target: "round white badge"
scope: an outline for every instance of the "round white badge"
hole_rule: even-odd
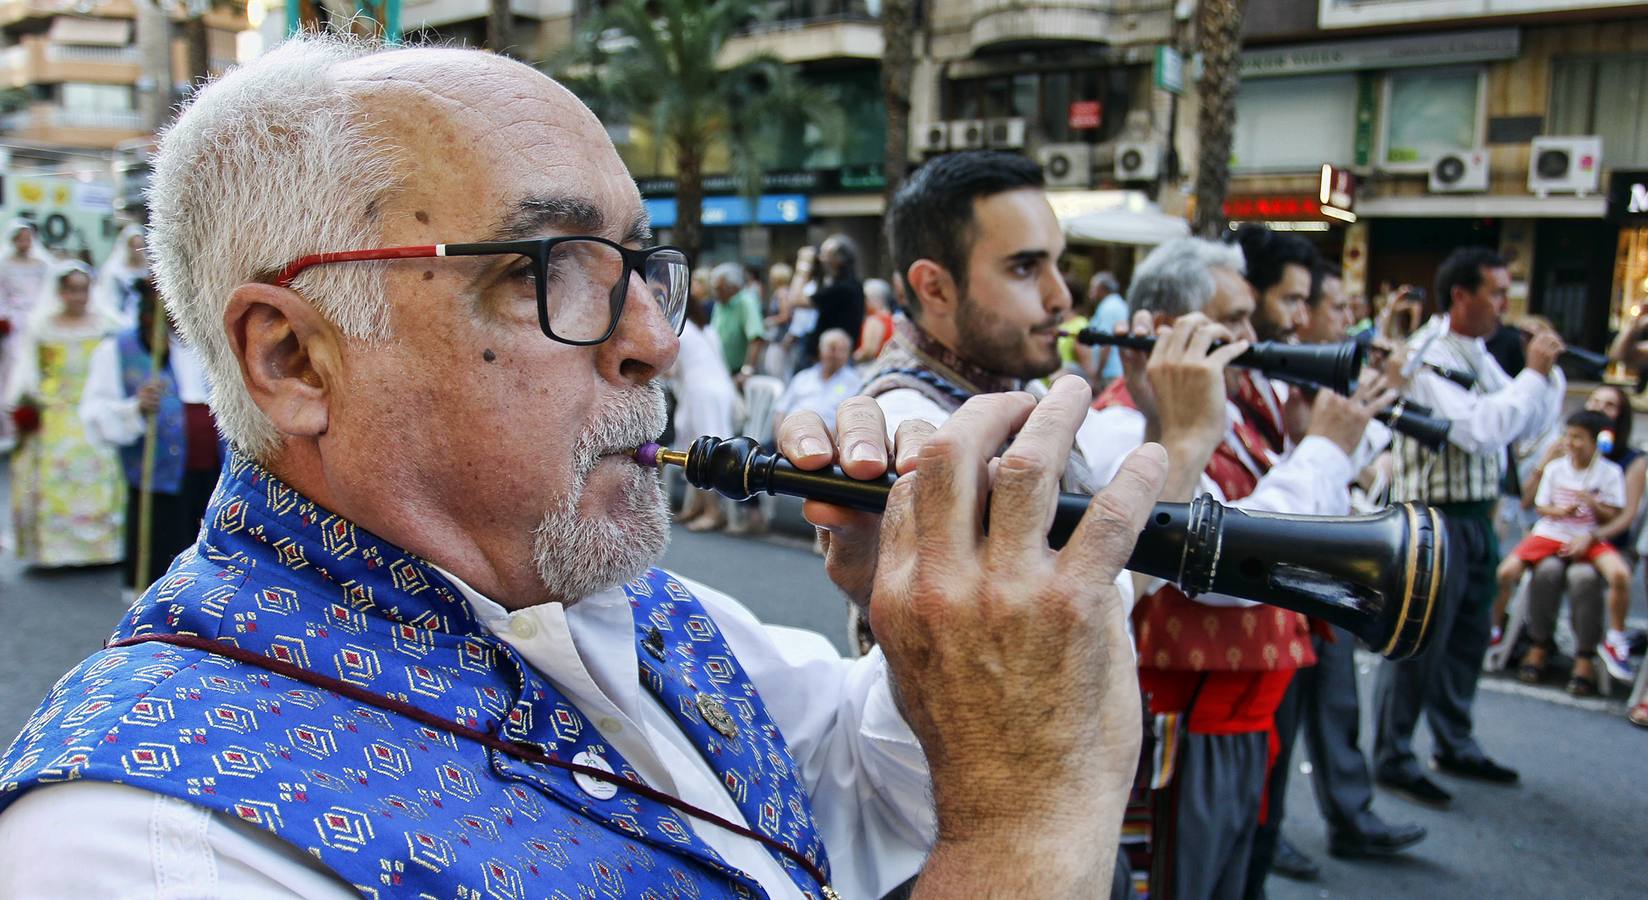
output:
[[[574,773],[575,783],[587,794],[596,800],[609,800],[618,793],[618,785],[592,777],[583,773]],[[604,771],[608,773],[614,772],[610,765],[599,755],[589,750],[585,750],[573,756],[571,763]]]

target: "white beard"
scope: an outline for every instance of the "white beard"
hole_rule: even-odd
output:
[[[669,537],[669,516],[657,472],[635,465],[619,506],[588,516],[579,509],[588,476],[604,455],[630,450],[661,435],[665,425],[665,406],[662,387],[655,382],[620,396],[581,433],[574,449],[574,474],[568,491],[545,516],[533,533],[534,560],[541,580],[550,593],[569,603],[621,584],[642,574],[663,552]]]

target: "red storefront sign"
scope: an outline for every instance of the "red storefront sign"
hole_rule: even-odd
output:
[[[1262,196],[1238,196],[1227,198],[1223,207],[1226,219],[1242,221],[1272,221],[1322,219],[1320,205],[1316,198],[1305,195]]]
[[[1091,129],[1098,128],[1102,121],[1102,101],[1073,101],[1069,107],[1069,127],[1073,129]]]

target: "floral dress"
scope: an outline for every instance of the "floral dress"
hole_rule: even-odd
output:
[[[38,409],[38,428],[22,435],[11,461],[12,508],[18,554],[28,564],[43,567],[106,564],[121,561],[125,498],[124,483],[114,448],[90,439],[77,412],[94,350],[106,336],[108,330],[101,324],[71,328],[45,323],[19,350],[32,354],[36,369],[21,403]]]

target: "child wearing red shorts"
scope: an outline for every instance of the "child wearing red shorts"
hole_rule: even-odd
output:
[[[1563,438],[1564,454],[1546,465],[1534,502],[1539,519],[1531,531],[1504,559],[1498,569],[1499,594],[1493,608],[1493,640],[1498,643],[1504,623],[1508,601],[1525,570],[1552,556],[1591,563],[1608,582],[1612,602],[1620,600],[1629,589],[1630,571],[1619,552],[1607,542],[1595,539],[1594,532],[1599,523],[1615,518],[1626,501],[1623,469],[1597,452],[1597,436],[1613,423],[1601,412],[1580,411],[1567,418]]]

